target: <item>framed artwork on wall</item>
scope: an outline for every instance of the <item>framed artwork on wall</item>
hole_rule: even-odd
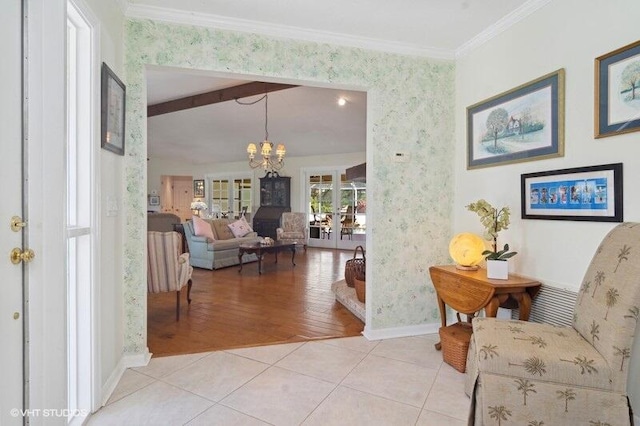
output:
[[[521,174],[521,206],[523,219],[540,219],[586,221],[617,222],[623,222],[623,186],[622,175],[623,167],[622,163],[611,164],[565,169],[525,174]]]
[[[124,155],[125,137],[125,100],[126,90],[125,86],[122,82],[108,66],[103,61],[101,72],[101,144],[102,148],[120,155]]]
[[[632,132],[640,130],[640,41],[633,43],[601,56],[595,59],[595,137],[599,138]]]
[[[194,188],[193,197],[196,198],[204,198],[205,194],[205,191],[204,180],[194,180]]]
[[[159,206],[160,204],[160,197],[157,195],[148,195],[148,202],[149,206]]]
[[[508,91],[477,103],[467,108],[467,169],[471,169],[564,156],[564,69],[560,69]]]

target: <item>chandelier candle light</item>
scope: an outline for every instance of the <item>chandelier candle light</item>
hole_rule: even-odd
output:
[[[264,141],[260,143],[260,151],[262,158],[261,160],[256,160],[257,147],[255,143],[248,143],[247,152],[249,155],[249,164],[251,168],[262,167],[267,172],[272,172],[276,170],[280,170],[284,165],[284,157],[286,153],[285,144],[278,144],[275,151],[276,158],[272,158],[274,143],[269,141],[268,124],[268,92],[264,96],[254,103],[258,102],[263,99],[265,100],[265,137]],[[240,103],[237,99],[236,102]]]
[[[201,216],[202,211],[207,209],[207,204],[199,199],[196,199],[196,200],[192,202],[190,206],[191,210],[196,211],[198,216]]]

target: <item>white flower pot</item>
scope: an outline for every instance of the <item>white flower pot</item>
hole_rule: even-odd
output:
[[[508,261],[504,260],[486,260],[487,270],[487,278],[494,279],[508,279]]]

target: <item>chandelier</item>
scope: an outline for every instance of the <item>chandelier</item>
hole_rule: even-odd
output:
[[[275,150],[275,158],[273,154],[274,146],[273,142],[269,141],[268,124],[268,92],[265,95],[254,103],[258,102],[263,99],[265,99],[265,137],[264,141],[259,143],[261,159],[256,159],[256,155],[258,151],[257,147],[255,143],[250,143],[247,147],[247,152],[249,155],[249,164],[252,169],[262,167],[267,173],[279,170],[284,166],[284,158],[286,153],[285,144],[278,144]]]

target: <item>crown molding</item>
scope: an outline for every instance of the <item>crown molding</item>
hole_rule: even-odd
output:
[[[552,0],[530,0],[501,19],[458,48],[455,53],[456,58],[466,55],[477,48],[500,34],[546,5]]]
[[[405,55],[451,60],[456,59],[454,50],[425,47],[409,44],[355,36],[332,32],[311,30],[297,27],[272,24],[258,21],[233,18],[210,14],[183,11],[169,8],[142,5],[129,3],[126,8],[125,16],[129,18],[142,19],[149,19],[177,24],[194,25],[225,30],[260,34],[274,37],[299,40],[345,46]]]

